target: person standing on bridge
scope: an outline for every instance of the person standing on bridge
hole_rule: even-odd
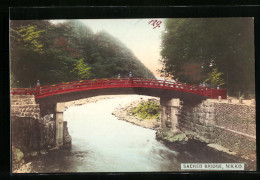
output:
[[[132,72],[130,71],[129,76],[131,79],[132,75]]]
[[[130,70],[129,77],[130,84],[132,87],[133,83],[133,77],[131,76],[133,76],[131,71]]]

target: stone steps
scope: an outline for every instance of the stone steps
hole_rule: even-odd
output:
[[[36,104],[34,97],[33,99],[27,99],[21,100],[23,101],[16,99],[18,100],[12,100],[11,98],[11,105],[15,105],[30,104]]]
[[[30,112],[22,112],[18,113],[13,113],[12,112],[11,117],[13,116],[20,117],[31,117],[37,119],[41,118],[40,117],[40,113]]]
[[[40,104],[26,104],[22,105],[11,105],[11,113],[16,112],[29,112],[36,111],[38,112],[40,110],[39,105]]]
[[[11,95],[10,98],[11,105],[15,105],[30,104],[36,104],[34,95]]]
[[[33,95],[11,95],[11,97],[10,95],[11,99],[22,99],[35,98],[35,96]]]

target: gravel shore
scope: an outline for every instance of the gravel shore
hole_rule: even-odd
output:
[[[136,116],[131,114],[130,111],[131,108],[135,107],[140,103],[148,100],[151,99],[158,101],[159,101],[159,98],[150,97],[144,96],[140,96],[140,99],[136,101],[134,101],[130,103],[125,106],[124,107],[120,106],[117,108],[115,110],[112,114],[118,118],[118,119],[126,121],[131,123],[142,127],[151,129],[155,130],[159,129],[160,125],[160,119],[141,119]],[[129,98],[131,98],[130,96]]]

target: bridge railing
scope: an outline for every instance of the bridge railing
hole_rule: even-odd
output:
[[[74,91],[96,89],[106,88],[117,87],[128,87],[131,85],[129,81],[129,78],[123,78],[117,79],[113,78],[115,79],[99,79],[89,80],[77,81],[65,83],[58,84],[45,86],[40,88],[39,96],[44,96],[48,95],[57,94],[58,92],[62,93]]]
[[[225,89],[207,89],[204,96],[208,96],[210,99],[218,99],[219,96],[221,96],[221,99],[227,99],[227,90]]]
[[[180,91],[189,92],[200,95],[204,95],[206,90],[206,88],[204,87],[192,85],[187,84],[183,83],[168,81],[161,80],[147,79],[146,80],[142,79],[134,79],[133,82],[133,87],[146,87],[155,88],[170,89]]]
[[[76,91],[96,89],[112,88],[129,87],[137,87],[166,89],[178,91],[187,92],[203,96],[207,96],[211,98],[218,98],[220,95],[222,99],[226,99],[227,93],[225,89],[206,89],[206,87],[200,86],[191,85],[184,83],[170,81],[164,80],[149,79],[135,78],[129,77],[131,78],[120,78],[98,79],[86,80],[70,82],[57,84],[34,88],[27,88],[11,89],[11,94],[35,94],[37,99],[38,98],[58,94]]]

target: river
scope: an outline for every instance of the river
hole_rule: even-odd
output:
[[[141,97],[137,95],[129,96],[119,97],[97,101],[96,103],[91,103],[79,106],[74,106],[67,109],[64,113],[64,120],[68,122],[68,126],[69,132],[72,138],[72,148],[69,150],[52,151],[45,155],[37,157],[31,160],[32,162],[33,172],[47,173],[54,172],[142,172],[181,171],[180,166],[181,163],[219,163],[242,162],[230,155],[214,150],[202,143],[194,141],[190,141],[185,144],[168,145],[156,140],[154,130],[149,129],[134,125],[130,123],[117,119],[112,113],[117,106],[126,104]],[[251,170],[251,166],[246,165],[247,170]]]

